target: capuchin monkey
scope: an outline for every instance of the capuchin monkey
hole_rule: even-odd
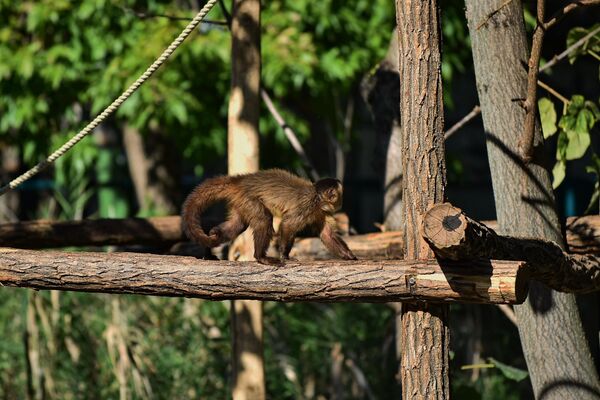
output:
[[[182,209],[182,228],[188,238],[207,247],[215,247],[222,243],[231,241],[249,227],[253,229],[254,243],[254,257],[261,264],[283,265],[284,260],[288,260],[297,233],[307,227],[315,228],[320,234],[320,239],[329,251],[338,257],[349,260],[356,260],[355,256],[335,230],[335,221],[333,214],[341,208],[343,188],[339,180],[330,178],[322,179],[314,183],[283,170],[271,169],[249,174],[216,177],[207,180],[195,188],[184,202]],[[208,235],[204,232],[200,224],[200,216],[209,206],[220,201],[228,202],[229,216],[227,220],[209,231]],[[274,233],[273,224],[273,215],[282,217],[278,232],[278,248],[281,259],[265,256]]]

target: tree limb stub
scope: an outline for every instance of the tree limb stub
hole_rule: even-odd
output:
[[[430,208],[423,219],[423,235],[438,257],[451,260],[487,258],[510,260],[525,260],[531,277],[558,291],[578,293],[585,293],[600,289],[600,257],[592,255],[573,255],[565,252],[555,243],[539,239],[502,236],[483,224],[469,218],[459,209],[448,203],[443,203]]]
[[[212,300],[241,299],[256,299],[273,301],[358,302],[420,301],[489,303],[508,304],[522,302],[527,294],[527,279],[522,262],[491,261],[473,262],[443,262],[439,265],[435,260],[413,261],[392,260],[382,261],[325,261],[305,263],[290,263],[282,267],[269,266],[251,262],[213,261],[200,260],[190,257],[153,255],[132,253],[106,253],[39,251],[0,248],[0,284],[4,286],[107,293],[194,297]]]

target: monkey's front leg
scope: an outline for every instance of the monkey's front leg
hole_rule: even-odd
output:
[[[320,236],[320,238],[323,243],[328,250],[335,255],[343,259],[350,260],[357,260],[356,256],[352,252],[342,238],[335,232],[334,227],[330,221],[324,223]]]

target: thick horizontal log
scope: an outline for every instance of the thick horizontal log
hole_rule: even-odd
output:
[[[168,246],[185,239],[180,228],[180,216],[168,216],[164,217],[115,219],[105,219],[70,221],[58,221],[42,220],[0,224],[0,245],[7,247],[26,248],[30,249],[39,248],[117,245],[127,245]]]
[[[167,247],[181,241],[187,240],[181,230],[181,220],[179,216],[166,216],[164,217],[113,219],[103,219],[72,221],[62,221],[40,220],[0,224],[0,246],[8,247],[33,249],[40,248],[77,247],[114,245],[118,246],[135,245]],[[348,215],[338,212],[335,216],[338,229],[343,233],[348,233],[349,225]],[[212,218],[204,218],[202,222],[204,229],[208,230],[220,222]]]
[[[49,221],[45,220],[0,224],[0,246],[22,248],[34,248],[73,247],[116,245],[120,246],[135,245],[166,247],[186,239],[180,229],[180,216],[167,216],[167,217],[85,220],[77,221]],[[351,249],[358,257],[379,258],[397,258],[402,256],[403,242],[403,233],[399,231],[391,231],[344,237]],[[581,254],[600,254],[600,216],[568,217],[566,235],[570,253]],[[317,260],[330,258],[329,254],[317,238],[301,238],[296,242],[293,257]],[[341,213],[337,219],[341,231],[348,232],[348,217]],[[486,225],[493,229],[497,226],[495,221],[483,221]],[[205,221],[207,230],[217,222],[209,219]]]
[[[460,260],[483,258],[509,260],[525,260],[531,277],[558,291],[580,293],[595,291],[600,289],[600,257],[593,255],[570,254],[562,250],[556,243],[534,238],[524,238],[501,236],[485,225],[469,218],[458,208],[447,203],[432,206],[423,218],[423,235],[438,257],[443,259]]]
[[[508,304],[522,302],[526,296],[527,277],[523,269],[524,263],[500,261],[467,263],[445,261],[441,266],[434,260],[414,262],[398,260],[366,261],[323,261],[307,263],[289,263],[282,267],[268,266],[252,262],[209,261],[179,256],[165,256],[131,253],[104,253],[41,251],[0,248],[0,284],[4,286],[109,293],[128,293],[148,295],[197,297],[213,300],[240,299],[253,299],[277,301],[356,302],[424,301],[492,303]]]

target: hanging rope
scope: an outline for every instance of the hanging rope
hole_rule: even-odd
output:
[[[107,107],[92,121],[76,135],[49,156],[43,161],[38,164],[6,185],[0,188],[0,196],[15,188],[41,171],[50,165],[57,159],[63,155],[86,136],[109,116],[139,88],[171,55],[177,48],[190,34],[197,26],[216,3],[218,0],[209,0],[189,24],[185,28],[180,34],[146,70],[136,81],[132,84],[115,100]]]

